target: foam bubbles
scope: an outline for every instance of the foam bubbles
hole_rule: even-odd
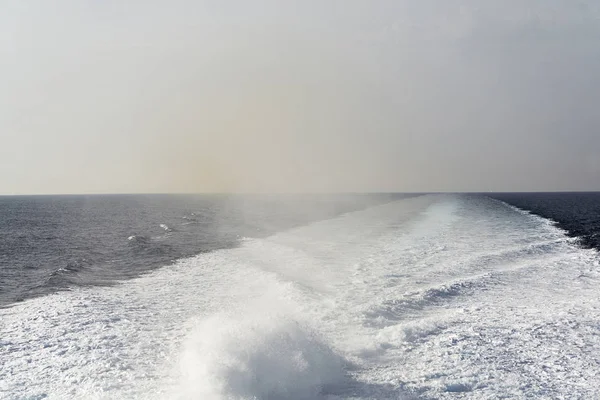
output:
[[[598,398],[600,335],[598,329],[600,266],[596,253],[576,248],[552,225],[493,201],[452,196],[426,196],[395,202],[302,227],[267,238],[245,240],[240,247],[200,255],[113,287],[80,288],[26,301],[0,311],[0,398],[148,399],[267,400],[278,399],[398,399],[408,392],[424,398],[571,397]]]
[[[278,399],[305,400],[321,398],[328,387],[341,383],[344,378],[344,360],[331,349],[320,336],[303,323],[281,314],[258,315],[254,312],[246,316],[218,314],[199,321],[184,344],[180,364],[181,382],[176,395],[182,399]]]

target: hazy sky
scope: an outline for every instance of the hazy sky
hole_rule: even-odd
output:
[[[234,1],[70,0],[0,0],[0,193],[194,192],[263,191],[476,191],[499,190],[600,190],[600,2],[593,0],[299,0]]]

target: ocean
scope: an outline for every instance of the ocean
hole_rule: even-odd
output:
[[[372,194],[368,195],[122,195],[96,196],[0,196],[0,307],[29,298],[76,286],[98,286],[136,277],[151,270],[170,264],[176,260],[214,250],[238,246],[243,239],[265,237],[278,231],[408,195],[390,194]]]
[[[409,399],[600,398],[600,193],[490,193],[482,194],[206,195],[0,196],[0,399],[330,399]]]

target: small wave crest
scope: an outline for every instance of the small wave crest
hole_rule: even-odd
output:
[[[147,243],[151,240],[150,239],[148,236],[138,235],[130,235],[127,240],[130,242],[135,243]]]
[[[71,261],[51,272],[43,283],[35,287],[36,289],[44,287],[66,287],[77,281],[77,277],[79,273],[92,264],[90,260],[84,258]]]
[[[167,225],[165,224],[161,224],[159,225],[164,231],[169,232],[173,232],[173,229]]]
[[[253,312],[253,316],[237,317],[221,314],[217,314],[197,322],[184,346],[180,361],[180,384],[175,397],[182,399],[199,398],[214,400],[221,399],[278,399],[305,400],[322,398],[343,382],[345,361],[312,330],[305,324],[282,314],[259,316]]]
[[[436,286],[422,289],[407,293],[402,298],[387,300],[380,304],[373,307],[364,313],[366,319],[364,323],[367,326],[379,327],[380,328],[398,324],[399,322],[408,318],[428,307],[440,306],[458,297],[477,290],[481,291],[486,289],[489,286],[499,284],[498,279],[494,273],[477,275],[461,279],[452,282],[441,283]]]

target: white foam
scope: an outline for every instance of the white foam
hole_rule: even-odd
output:
[[[165,224],[160,224],[159,226],[164,230],[169,232],[173,230],[167,225]]]
[[[323,397],[327,388],[344,383],[344,360],[332,350],[318,334],[310,329],[308,324],[292,318],[286,313],[274,313],[271,306],[266,313],[262,308],[253,308],[241,314],[217,314],[199,321],[184,344],[180,363],[181,375],[173,397],[189,399],[267,399],[271,398],[292,399],[317,399]]]
[[[77,289],[23,302],[0,312],[0,398],[179,399],[392,399],[412,395],[431,398],[562,397],[599,398],[600,337],[596,321],[600,308],[598,259],[596,252],[575,248],[562,232],[540,218],[527,215],[490,200],[448,195],[407,199],[312,224],[258,240],[244,240],[241,247],[200,255],[115,287]]]

